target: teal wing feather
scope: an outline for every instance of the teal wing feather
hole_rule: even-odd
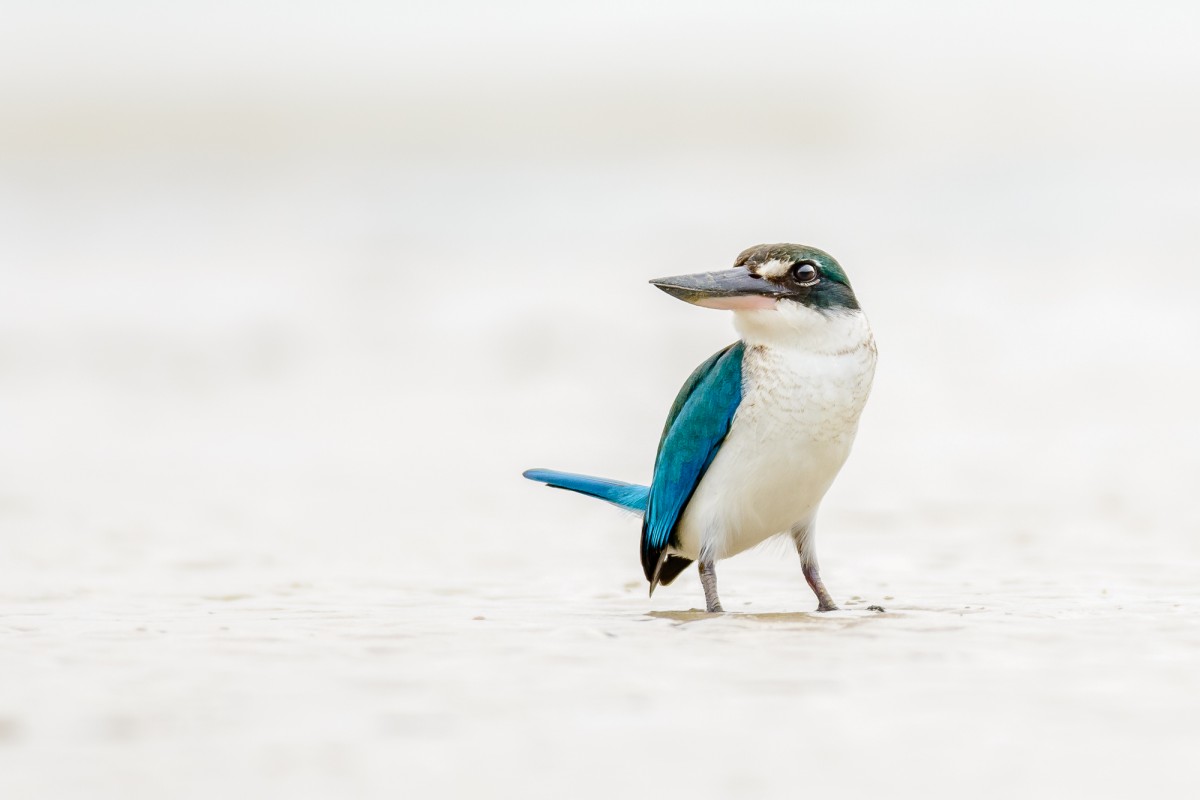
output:
[[[660,442],[642,528],[641,557],[644,572],[653,589],[661,579],[667,547],[675,541],[675,530],[682,513],[726,437],[742,398],[742,365],[745,344],[737,342],[712,356],[697,368],[683,385],[669,413]]]

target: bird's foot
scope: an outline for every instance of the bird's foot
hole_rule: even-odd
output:
[[[819,604],[817,611],[820,613],[839,610],[839,607],[834,602],[822,600]]]
[[[725,613],[723,608],[719,602],[715,602],[717,603],[708,604],[705,610],[709,613]]]

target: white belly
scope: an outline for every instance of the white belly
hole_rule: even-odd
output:
[[[718,559],[730,557],[773,536],[809,525],[820,503],[849,454],[874,373],[875,349],[868,331],[865,339],[846,349],[830,353],[816,353],[790,348],[748,345],[743,364],[743,399],[726,439],[681,517],[677,553],[691,559]]]

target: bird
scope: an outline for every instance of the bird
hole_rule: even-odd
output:
[[[844,270],[830,254],[805,244],[761,244],[742,251],[730,269],[655,279],[649,282],[674,298],[705,308],[731,311],[739,339],[706,359],[685,381],[667,414],[649,486],[548,469],[532,469],[523,473],[527,479],[606,501],[642,517],[640,559],[651,597],[657,586],[669,584],[693,562],[697,561],[707,612],[722,613],[714,565],[774,537],[790,537],[799,557],[802,573],[822,613],[839,608],[822,581],[816,551],[816,517],[821,502],[849,455],[874,378],[877,354],[873,333]]]

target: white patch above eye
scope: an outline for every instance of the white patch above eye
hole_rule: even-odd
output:
[[[755,271],[759,275],[765,278],[771,279],[781,277],[787,273],[791,266],[790,262],[784,261],[777,259],[771,259],[759,265]]]

